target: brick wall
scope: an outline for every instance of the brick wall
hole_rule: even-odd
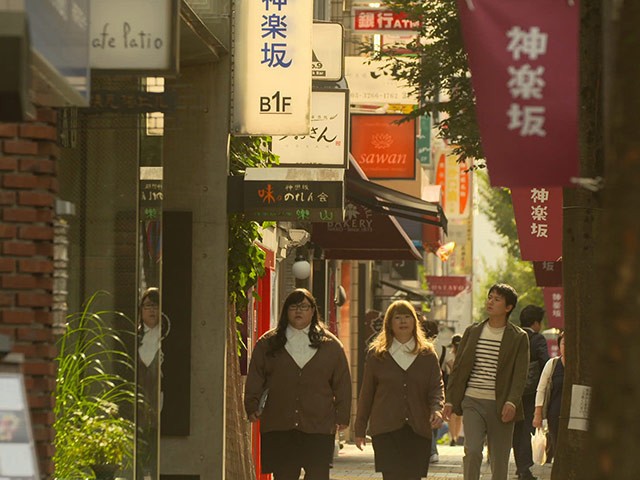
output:
[[[52,456],[53,452],[53,400],[52,393],[55,388],[55,359],[56,352],[52,326],[53,250],[53,224],[56,193],[58,189],[56,174],[56,160],[60,152],[57,145],[56,112],[51,109],[39,109],[36,121],[20,124],[0,124],[0,332],[11,336],[15,343],[14,351],[25,354],[24,370],[34,433],[42,476],[50,477],[53,472]]]

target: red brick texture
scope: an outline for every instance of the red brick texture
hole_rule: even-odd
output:
[[[0,332],[11,336],[15,342],[14,351],[24,354],[25,362],[23,366],[40,468],[43,477],[53,478],[53,393],[55,389],[55,340],[52,329],[53,275],[53,225],[55,200],[57,191],[56,164],[58,155],[56,117],[55,109],[39,109],[36,121],[20,124],[0,124]]]

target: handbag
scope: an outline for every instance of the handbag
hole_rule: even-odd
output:
[[[541,428],[536,428],[535,434],[531,434],[531,440],[532,458],[535,464],[542,465],[546,464],[546,445],[547,441],[545,431]]]

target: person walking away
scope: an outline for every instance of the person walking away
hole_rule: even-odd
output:
[[[444,419],[449,420],[452,412],[464,416],[465,441],[464,446],[463,469],[465,480],[479,480],[485,437],[491,454],[492,480],[507,480],[514,422],[523,418],[521,399],[527,375],[529,352],[528,335],[519,327],[509,322],[508,317],[517,304],[517,294],[514,288],[506,284],[495,284],[490,288],[486,302],[487,320],[471,325],[464,332],[449,380],[447,390],[447,401],[443,411]]]
[[[548,421],[550,445],[548,449],[547,461],[550,462],[554,455],[557,443],[564,377],[565,357],[564,333],[561,332],[557,340],[560,353],[560,357],[555,357],[548,361],[543,369],[537,390],[535,401],[535,411],[532,423],[533,427],[541,429],[544,418]]]
[[[340,341],[324,327],[320,319],[315,298],[307,289],[296,289],[287,296],[281,311],[277,327],[265,333],[256,343],[251,359],[245,389],[244,406],[250,422],[260,421],[262,472],[274,474],[274,480],[298,480],[303,468],[305,472],[305,480],[329,480],[329,472],[333,457],[336,428],[341,430],[347,427],[350,420],[351,392],[351,380],[346,356]]]
[[[513,451],[519,480],[537,480],[530,470],[534,463],[532,457],[531,436],[535,431],[532,425],[534,414],[536,391],[542,370],[549,359],[547,344],[545,337],[540,332],[544,311],[541,307],[534,305],[528,305],[520,312],[520,324],[522,328],[528,335],[530,352],[528,374],[522,399],[524,419],[515,423],[513,437]]]
[[[450,351],[445,363],[445,367],[443,377],[445,384],[445,399],[447,398],[446,387],[448,382],[448,378],[452,370],[458,347],[463,336],[457,333],[452,336]],[[456,446],[462,429],[462,417],[452,412],[448,423],[450,439],[450,446]]]
[[[368,423],[375,456],[375,470],[382,473],[383,480],[416,480],[428,474],[430,444],[432,440],[432,429],[442,426],[443,385],[437,356],[432,343],[427,340],[421,327],[414,307],[408,301],[400,300],[392,303],[386,311],[382,330],[371,345],[366,358],[361,389],[359,397],[355,425],[356,446],[361,450],[366,443],[365,437]]]
[[[432,320],[427,320],[425,316],[421,314],[420,318],[420,322],[423,330],[428,341],[434,345],[434,349],[437,356],[443,379],[443,385],[446,384],[446,378],[444,372],[444,364],[446,357],[447,349],[443,344],[439,349],[437,343],[439,331],[438,321]],[[439,429],[437,428],[432,430],[432,439],[429,460],[430,463],[435,463],[439,462],[439,453],[437,447],[438,435]]]

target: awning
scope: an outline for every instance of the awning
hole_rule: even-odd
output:
[[[350,166],[346,176],[346,198],[375,211],[440,227],[447,233],[447,219],[440,204],[435,202],[429,202],[377,184],[368,180],[351,155],[350,156]]]
[[[344,222],[322,223],[312,223],[312,241],[323,249],[325,259],[377,260],[418,260],[422,258],[414,243],[395,217],[396,215],[440,229],[444,224],[446,228],[446,218],[439,204],[422,200],[370,182],[350,155],[350,167],[347,172],[345,212]]]
[[[376,212],[366,207],[347,200],[345,207],[345,220],[341,222],[312,222],[312,242],[322,247],[325,259],[376,260],[419,260],[423,258],[410,239],[394,217]]]
[[[408,294],[410,298],[413,297],[420,300],[431,300],[433,297],[433,293],[422,289],[417,289],[397,284],[383,280],[379,280],[379,284],[391,287],[399,291],[404,292]]]

